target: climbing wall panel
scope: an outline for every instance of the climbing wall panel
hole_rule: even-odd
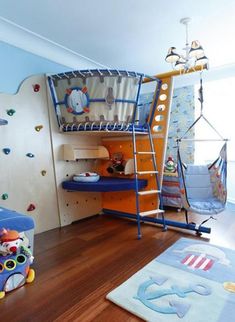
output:
[[[47,104],[47,93],[45,75],[30,77],[22,83],[18,93],[14,95],[0,94],[0,117],[8,121],[7,125],[0,126],[0,202],[1,206],[26,214],[34,218],[36,227],[36,232],[42,232],[59,226],[59,220],[54,175],[53,162],[51,149],[50,132]]]

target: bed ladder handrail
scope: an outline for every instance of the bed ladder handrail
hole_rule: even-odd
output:
[[[148,137],[150,146],[150,151],[137,151],[136,142],[136,137],[135,128],[133,125],[132,134],[133,147],[134,165],[135,186],[136,200],[136,211],[137,219],[138,239],[142,238],[141,231],[141,222],[143,217],[161,214],[162,218],[163,230],[166,230],[166,226],[165,222],[163,206],[161,191],[159,176],[158,167],[157,169],[156,153],[154,147],[152,135],[150,126],[147,124]],[[140,175],[150,174],[154,175],[156,182],[156,189],[149,190],[139,191],[139,186],[138,181]],[[155,194],[158,199],[157,202],[159,202],[159,207],[156,209],[150,209],[146,211],[140,211],[140,204],[144,196],[148,195],[152,195]],[[144,156],[143,155],[151,156],[152,159],[153,169],[149,169],[144,171],[138,171],[138,155]]]

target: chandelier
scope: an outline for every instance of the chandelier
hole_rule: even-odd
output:
[[[186,18],[182,18],[180,21],[181,24],[185,25],[186,33],[186,39],[185,48],[182,49],[186,52],[183,54],[178,54],[176,48],[174,47],[170,47],[166,56],[165,60],[167,63],[171,63],[174,70],[178,70],[183,73],[187,72],[191,69],[195,70],[196,66],[201,66],[202,69],[204,65],[205,66],[208,67],[208,58],[205,56],[203,48],[197,40],[192,41],[191,47],[189,46],[188,35],[188,24],[190,23],[191,19],[192,18],[187,17]]]

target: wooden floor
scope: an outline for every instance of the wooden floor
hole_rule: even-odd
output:
[[[136,224],[130,221],[106,216],[97,216],[61,229],[57,229],[37,235],[35,239],[35,261],[36,279],[34,283],[25,286],[8,294],[0,303],[0,311],[1,321],[43,322],[48,321],[77,321],[132,322],[141,320],[115,305],[105,299],[106,294],[127,279],[171,245],[181,237],[199,238],[193,233],[170,229],[166,232],[162,232],[161,228],[143,224],[142,226],[143,238],[139,242],[136,238]],[[219,245],[235,249],[235,212],[226,211],[218,216],[216,221],[211,221],[212,235],[203,235],[200,239]],[[181,214],[176,213],[170,217],[184,218]]]

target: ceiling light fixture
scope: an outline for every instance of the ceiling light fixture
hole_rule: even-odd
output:
[[[192,41],[191,47],[189,46],[188,35],[188,25],[191,21],[191,18],[187,17],[180,19],[181,24],[185,25],[186,31],[186,41],[185,48],[182,49],[185,51],[185,54],[178,54],[177,51],[175,47],[170,47],[166,56],[165,61],[172,64],[172,68],[175,70],[179,70],[179,71],[184,73],[189,71],[191,68],[195,70],[196,66],[202,66],[200,67],[206,66],[207,69],[208,67],[208,58],[205,56],[203,48],[197,40]]]

